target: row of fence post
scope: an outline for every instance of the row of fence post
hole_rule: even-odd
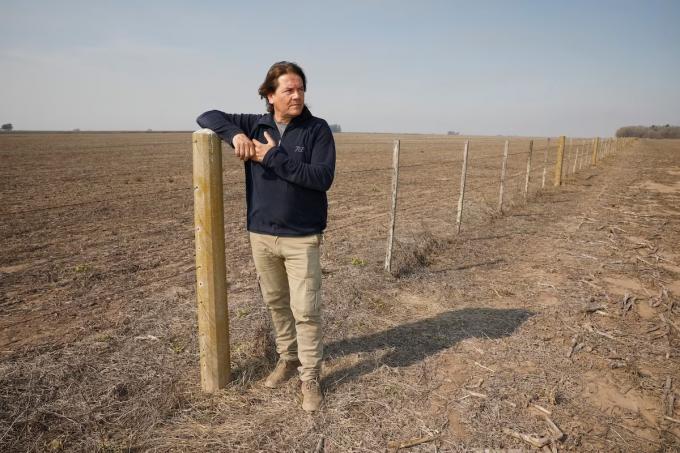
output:
[[[192,137],[193,149],[193,177],[197,289],[196,287],[201,383],[204,392],[214,392],[226,386],[231,377],[230,360],[225,248],[224,243],[224,218],[222,172],[222,142],[215,133],[207,129],[194,132]],[[392,256],[397,216],[400,140],[395,140],[393,150],[393,165],[390,218],[389,222],[385,270],[392,272]],[[464,200],[470,145],[470,141],[466,139],[463,151],[463,159],[456,219],[456,232],[460,233],[463,220]],[[591,164],[595,165],[600,160],[621,149],[623,142],[608,139],[602,143],[595,137],[592,147]],[[502,213],[509,143],[506,139],[502,159],[498,209]],[[559,186],[562,182],[562,171],[565,147],[565,136],[559,139],[554,185]],[[529,143],[524,190],[524,201],[528,198],[533,149],[533,139]],[[545,186],[550,140],[549,138],[544,153],[541,189]],[[585,145],[581,159],[585,156]],[[573,172],[577,166],[574,161]]]
[[[560,136],[558,141],[557,156],[554,169],[554,186],[562,186],[564,174],[569,175],[570,167],[572,175],[582,168],[583,161],[586,157],[587,141],[577,142],[575,150],[573,139],[569,140],[568,149],[565,136]],[[384,268],[388,273],[392,273],[392,264],[394,240],[397,213],[400,140],[395,140],[393,150],[393,171],[392,176],[391,209],[389,215],[389,220],[387,246]],[[456,224],[456,233],[460,234],[462,224],[470,141],[466,140],[464,144],[460,185],[460,192],[457,205]],[[618,139],[608,139],[602,142],[596,137],[592,142],[592,150],[591,165],[595,166],[599,160],[604,158],[619,148],[623,141]],[[499,190],[499,196],[497,209],[499,213],[503,213],[508,158],[510,142],[506,139],[502,156]],[[523,200],[527,202],[530,186],[534,141],[530,139],[526,165],[526,172],[524,181]],[[544,152],[541,188],[545,187],[548,164],[548,158],[551,139],[548,137]],[[569,153],[569,160],[566,166],[564,160],[567,149]]]

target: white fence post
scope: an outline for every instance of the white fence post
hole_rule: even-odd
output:
[[[394,140],[393,155],[393,167],[392,190],[392,205],[390,213],[390,219],[388,233],[387,249],[384,267],[387,272],[391,274],[391,269],[393,245],[396,217],[397,199],[399,167],[400,140]]]
[[[544,154],[543,168],[542,177],[542,183],[541,188],[544,188],[545,186],[547,167],[548,156],[550,145],[550,138],[548,138]]]
[[[469,140],[466,140],[464,147],[462,168],[461,172],[460,193],[458,203],[457,220],[456,218],[457,228],[457,234],[460,234],[462,220],[463,208],[464,196],[466,180],[466,174],[468,157],[469,147]]]
[[[507,165],[507,161],[509,145],[509,140],[506,140],[505,143],[503,156],[502,163],[500,185],[498,210],[501,214],[502,212],[504,192],[504,185]]]
[[[524,192],[524,198],[525,202],[526,202],[528,194],[530,179],[531,166],[533,147],[533,140],[530,140],[529,145],[529,151],[527,161],[526,172]]]

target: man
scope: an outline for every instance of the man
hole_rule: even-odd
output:
[[[319,379],[322,356],[321,283],[320,252],[321,235],[327,223],[327,192],[332,184],[335,166],[335,145],[331,130],[323,119],[313,117],[305,104],[306,80],[304,72],[297,64],[284,61],[273,64],[258,91],[267,104],[267,114],[228,114],[215,110],[204,113],[196,120],[200,126],[214,131],[225,141],[234,147],[235,155],[245,162],[247,222],[253,256],[263,297],[272,318],[279,360],[274,370],[266,379],[265,386],[276,389],[299,372],[302,383],[303,410],[317,411],[322,401]]]

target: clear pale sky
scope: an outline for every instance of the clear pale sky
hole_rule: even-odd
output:
[[[452,129],[467,134],[609,136],[621,125],[680,124],[680,1],[383,1],[379,0],[270,2],[266,1],[11,1],[0,0],[0,123],[12,122],[15,129],[82,130],[196,130],[195,116],[213,107],[230,112],[264,112],[264,105],[256,90],[272,62],[287,59],[303,65],[308,77],[307,103],[314,114],[343,127],[343,131],[442,133]]]

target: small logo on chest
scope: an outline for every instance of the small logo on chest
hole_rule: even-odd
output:
[[[302,146],[296,146],[295,148],[295,152],[301,153],[304,152],[304,147]]]

